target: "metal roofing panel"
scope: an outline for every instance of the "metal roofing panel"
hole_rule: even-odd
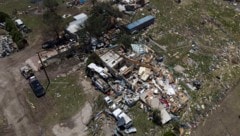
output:
[[[79,14],[74,16],[73,18],[76,20],[86,20],[88,18],[86,14],[85,13],[81,13]]]

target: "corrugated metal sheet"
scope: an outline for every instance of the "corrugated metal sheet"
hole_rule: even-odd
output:
[[[80,14],[74,16],[73,18],[76,20],[83,20],[83,21],[87,20],[88,16],[84,13],[80,13]]]

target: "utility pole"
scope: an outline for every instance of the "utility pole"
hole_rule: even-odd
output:
[[[50,80],[46,70],[45,67],[45,65],[43,63],[39,53],[41,52],[37,52],[39,60],[40,60],[42,67],[42,68],[44,72],[46,77],[47,77],[48,83],[46,89],[45,87],[46,92],[50,84]]]

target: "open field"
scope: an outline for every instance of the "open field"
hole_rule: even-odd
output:
[[[200,111],[200,116],[206,112],[214,107],[215,103],[219,103],[228,93],[227,90],[236,84],[239,78],[240,70],[236,67],[239,63],[239,55],[238,51],[239,45],[239,29],[238,25],[240,20],[239,15],[234,6],[225,1],[201,0],[183,0],[181,4],[178,4],[173,1],[155,0],[151,0],[151,3],[145,8],[140,9],[131,20],[135,20],[149,14],[156,16],[156,23],[148,29],[145,33],[161,45],[167,47],[167,52],[154,45],[152,47],[158,55],[162,55],[166,57],[165,61],[169,68],[171,69],[178,64],[186,68],[186,72],[190,78],[197,79],[203,81],[202,88],[196,92],[192,91],[183,84],[182,87],[186,89],[191,98],[190,104],[186,108],[186,112],[189,109],[193,111],[192,113],[198,113],[196,105],[204,104],[207,108],[204,110]],[[183,122],[193,122],[201,120],[198,115],[188,114],[181,118]],[[193,53],[190,53],[193,44],[197,47],[197,51]],[[217,135],[221,136],[221,134],[210,131],[209,135]],[[238,58],[238,63],[232,63],[233,58]],[[234,45],[234,51],[229,50]],[[206,125],[206,130],[210,128],[210,126]],[[180,77],[184,75],[176,73]],[[221,77],[220,81],[215,77]],[[199,131],[198,135],[204,135]],[[225,57],[223,52],[227,52]],[[237,101],[238,97],[233,99]],[[237,131],[235,129],[234,135]],[[191,63],[188,62],[189,58]],[[213,71],[210,69],[214,68]]]
[[[240,106],[239,82],[237,82],[240,74],[240,68],[235,66],[239,65],[239,59],[234,63],[233,59],[237,58],[240,36],[240,15],[234,10],[234,6],[222,0],[217,1],[211,0],[185,0],[180,4],[175,3],[174,0],[151,0],[151,5],[138,11],[130,20],[135,20],[145,15],[152,14],[156,16],[156,23],[147,30],[146,35],[151,37],[159,44],[167,47],[167,52],[161,50],[158,46],[152,45],[152,47],[158,55],[166,56],[165,62],[170,69],[178,64],[186,68],[186,73],[189,77],[203,81],[202,88],[198,91],[192,91],[182,82],[182,87],[186,89],[190,96],[191,101],[185,110],[190,110],[197,113],[197,105],[203,105],[207,108],[199,112],[204,116],[204,119],[199,119],[199,117],[192,114],[186,114],[181,119],[184,123],[189,122],[201,121],[200,125],[192,131],[192,136],[223,136],[230,135],[234,136],[240,134],[239,125]],[[27,82],[20,76],[19,68],[25,60],[33,55],[40,50],[42,41],[50,39],[46,35],[45,27],[42,21],[42,14],[34,14],[35,9],[38,5],[29,4],[28,0],[0,0],[0,10],[11,14],[15,8],[20,11],[33,11],[27,14],[19,14],[15,16],[21,18],[33,31],[27,38],[30,44],[26,49],[11,56],[0,60],[0,113],[4,116],[0,116],[0,134],[10,136],[15,135],[24,136],[28,135],[33,136],[37,134],[42,135],[53,135],[53,133],[59,136],[64,136],[73,134],[80,135],[85,135],[84,131],[86,123],[90,117],[91,113],[91,104],[85,101],[91,100],[98,95],[94,92],[87,92],[94,90],[89,82],[82,77],[83,75],[77,72],[65,77],[55,77],[62,72],[67,72],[72,65],[67,65],[68,63],[63,62],[64,66],[60,67],[49,68],[52,83],[51,84],[46,96],[40,99],[36,99],[29,87],[26,87]],[[147,112],[143,112],[138,104],[129,111],[133,116],[134,125],[138,130],[137,136],[146,135],[162,135],[167,127],[159,127],[155,125],[147,119]],[[87,9],[86,7],[80,8],[67,9],[60,1],[60,5],[58,11],[60,15],[71,13],[73,15]],[[212,114],[204,114],[208,111],[215,107],[215,104],[220,105]],[[193,53],[188,52],[192,49],[193,41],[197,47],[197,51]],[[234,84],[238,84],[233,91],[229,91]],[[187,63],[188,58],[192,60],[192,64]],[[84,121],[82,122],[83,114],[87,115]],[[44,82],[45,78],[41,76],[41,81]],[[180,78],[183,74],[176,73]],[[232,50],[228,49],[234,45]],[[215,70],[210,70],[213,66]],[[221,102],[224,97],[226,98]],[[214,67],[219,66],[219,68]]]
[[[31,107],[32,109],[33,114],[36,116],[35,120],[45,127],[48,128],[52,125],[56,124],[56,123],[64,121],[68,119],[78,111],[80,110],[86,100],[85,98],[86,98],[81,86],[79,85],[78,81],[78,77],[73,75],[70,75],[70,76],[51,79],[51,83],[47,91],[47,94],[43,97],[46,97],[41,99],[36,99],[35,95],[32,92],[32,90],[28,90],[27,92],[29,99],[29,103],[32,103]]]
[[[240,101],[240,84],[239,84],[234,87],[234,89],[229,94],[223,101],[223,102],[218,105],[221,107],[219,107],[210,114],[200,125],[197,129],[192,132],[192,136],[210,136],[214,135],[219,136],[235,136],[239,135],[240,131],[239,129],[240,127]]]
[[[150,129],[154,129],[156,127],[161,128],[152,123],[154,122],[147,119],[148,117],[147,112],[144,112],[143,109],[140,109],[140,105],[136,105],[130,110],[129,114],[133,115],[134,118],[133,119],[134,124],[133,125],[137,128],[138,132],[136,135],[143,136],[145,136],[151,134]]]

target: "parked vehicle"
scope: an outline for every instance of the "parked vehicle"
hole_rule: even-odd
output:
[[[130,127],[132,128],[125,129],[124,132],[127,134],[136,133],[137,131],[138,130],[134,127]]]
[[[106,82],[102,79],[99,77],[95,76],[93,77],[92,78],[92,84],[99,90],[104,93],[105,93],[109,92],[110,88],[110,87],[107,82]]]
[[[106,96],[104,99],[108,106],[111,110],[115,110],[117,107],[115,103],[113,101],[109,96]]]
[[[117,121],[117,126],[120,128],[128,129],[128,128],[132,127],[132,119],[125,113],[119,108],[118,108],[112,112],[113,114],[113,115]]]
[[[50,49],[56,47],[56,42],[54,41],[46,41],[48,42],[44,42],[42,45],[42,49]]]
[[[20,68],[20,73],[25,77],[23,78],[28,79],[33,76],[34,76],[34,74],[31,68],[27,65],[24,66]]]
[[[31,76],[29,79],[29,84],[33,91],[36,96],[36,97],[40,97],[45,95],[45,91],[43,87],[40,83],[38,79],[34,76]]]

